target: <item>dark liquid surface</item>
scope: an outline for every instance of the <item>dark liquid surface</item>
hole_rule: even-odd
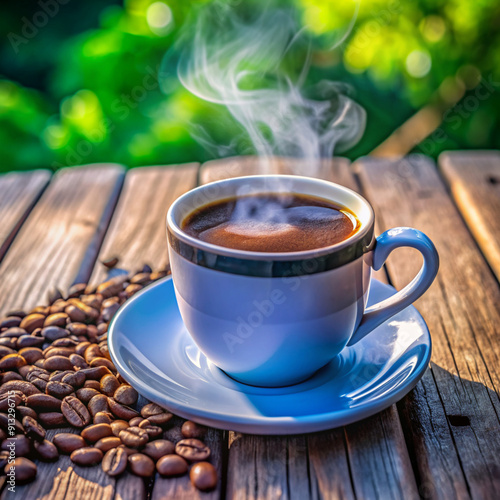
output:
[[[283,193],[241,196],[224,200],[203,206],[192,213],[183,221],[182,228],[187,234],[205,242],[229,248],[259,252],[292,252],[316,249],[336,244],[348,238],[358,230],[360,223],[351,211],[330,201],[305,195]]]

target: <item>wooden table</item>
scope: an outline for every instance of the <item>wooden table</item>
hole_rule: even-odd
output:
[[[456,152],[442,155],[438,169],[430,159],[417,155],[396,161],[365,158],[352,165],[344,159],[323,162],[318,172],[307,172],[348,186],[363,193],[375,206],[379,232],[392,226],[409,225],[426,232],[436,244],[442,263],[436,282],[416,304],[429,326],[433,341],[432,364],[417,387],[399,403],[366,420],[341,428],[314,434],[283,437],[266,437],[210,430],[208,438],[220,476],[218,489],[205,495],[193,490],[187,477],[145,481],[127,472],[117,480],[107,477],[99,467],[80,468],[64,456],[55,464],[39,463],[36,482],[17,488],[13,497],[27,499],[159,499],[234,498],[242,499],[397,498],[500,498],[500,285],[500,154],[496,152]],[[66,290],[72,283],[104,281],[105,269],[97,259],[118,254],[121,268],[134,272],[146,262],[154,268],[163,268],[167,262],[164,222],[167,207],[178,196],[196,185],[220,178],[257,173],[259,164],[251,157],[188,165],[145,167],[126,171],[122,166],[107,164],[65,169],[52,175],[47,171],[5,174],[0,180],[0,315],[16,307],[30,308],[45,302],[47,290],[56,285]],[[376,276],[401,289],[413,276],[421,263],[409,249],[392,254],[385,269]],[[272,172],[301,172],[297,161],[277,160],[269,167]]]

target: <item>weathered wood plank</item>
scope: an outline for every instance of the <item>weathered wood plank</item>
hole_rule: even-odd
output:
[[[439,158],[439,164],[455,201],[468,227],[500,282],[500,151],[457,151],[444,153]]]
[[[500,407],[498,394],[500,387],[498,328],[500,321],[500,292],[498,285],[456,209],[448,196],[432,162],[424,157],[415,156],[399,161],[365,159],[359,162],[362,185],[375,207],[379,221],[386,228],[407,224],[422,230],[435,242],[441,259],[441,268],[435,283],[416,304],[429,325],[433,340],[432,378],[427,375],[414,392],[400,404],[407,436],[415,453],[413,458],[420,477],[420,492],[431,498],[491,498],[500,490],[500,426],[498,418]],[[414,276],[420,265],[405,249],[392,254],[387,265],[392,282],[400,288]]]
[[[100,258],[104,259],[116,255],[119,259],[118,267],[131,272],[141,268],[146,263],[157,269],[164,269],[168,261],[166,234],[166,212],[174,199],[195,186],[198,168],[197,164],[162,167],[158,166],[133,169],[128,172],[121,196],[100,253]],[[90,283],[100,283],[106,279],[106,268],[101,265],[96,265]]]
[[[98,250],[117,200],[123,179],[123,168],[117,165],[102,165],[61,170],[56,176],[29,216],[0,266],[0,295],[4,300],[0,308],[3,312],[14,307],[29,308],[39,304],[46,304],[46,291],[55,285],[65,288],[75,281],[75,276],[89,277]],[[85,469],[74,465],[65,455],[55,463],[38,462],[38,474],[35,482],[22,486],[17,484],[15,493],[3,491],[2,498],[62,498],[66,495],[76,498],[94,498],[113,499],[113,481],[97,468]],[[48,432],[49,439],[60,430],[55,429]]]
[[[409,457],[397,413],[394,407],[355,426],[345,428],[346,444],[339,429],[307,436],[291,436],[286,439],[230,433],[230,447],[228,465],[227,498],[321,498],[325,497],[354,498],[359,493],[360,498],[400,498],[403,490],[406,498],[416,498],[418,494]],[[347,159],[324,160],[315,172],[308,171],[304,162],[280,158],[269,162],[266,166],[266,173],[304,173],[317,176],[358,190]],[[262,167],[255,158],[248,157],[209,162],[203,165],[200,174],[201,183],[242,175],[252,175],[262,172]],[[354,490],[349,478],[351,474],[365,486],[354,484]],[[385,271],[376,276],[385,280]],[[363,428],[363,439],[359,437],[359,428]]]
[[[43,190],[49,182],[51,174],[48,170],[38,170],[26,172],[13,172],[6,174],[0,176],[0,219],[2,222],[0,226],[0,261],[4,256],[9,246],[34,205],[39,198]]]
[[[51,183],[27,219],[0,265],[0,313],[19,307],[29,310],[40,302],[45,302],[46,291],[53,286],[58,286],[62,289],[67,289],[73,282],[88,279],[92,266],[118,196],[122,181],[123,169],[119,165],[102,165],[82,167],[61,170],[54,177]]]

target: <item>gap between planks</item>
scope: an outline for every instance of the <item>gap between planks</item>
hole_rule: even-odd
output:
[[[500,291],[497,283],[447,193],[431,159],[416,155],[399,161],[366,158],[358,162],[363,188],[376,203],[376,212],[384,228],[402,225],[410,225],[427,233],[436,245],[441,258],[441,267],[436,281],[416,304],[429,326],[433,340],[432,373],[427,372],[414,391],[398,405],[420,480],[420,493],[426,497],[493,498],[494,492],[500,490],[500,467],[497,460],[500,450],[499,398],[500,378],[498,367],[500,352],[496,325],[500,324]],[[404,286],[414,275],[419,267],[405,250],[400,250],[388,259],[388,270],[396,286]]]

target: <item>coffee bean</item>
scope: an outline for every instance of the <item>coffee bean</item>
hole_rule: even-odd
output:
[[[40,442],[36,441],[34,443],[34,447],[40,459],[44,461],[55,461],[59,458],[59,454],[58,450],[54,444],[46,439]]]
[[[91,368],[100,367],[105,367],[111,372],[115,372],[116,374],[116,368],[112,362],[107,359],[103,357],[97,357],[92,360],[89,365]]]
[[[63,399],[61,407],[62,412],[65,418],[69,423],[75,427],[84,427],[90,423],[91,419],[89,412],[85,406],[80,400],[73,396],[68,396]]]
[[[80,368],[88,368],[88,364],[85,361],[83,357],[75,353],[74,353],[69,356],[70,363],[71,362],[73,366],[73,367]]]
[[[68,375],[75,373],[71,370],[57,370],[53,372],[52,372],[49,377],[49,381],[60,382],[62,382],[63,378]]]
[[[163,434],[163,432],[162,428],[158,426],[152,425],[148,419],[144,419],[139,425],[140,428],[146,430],[150,439],[152,440],[158,437]]]
[[[67,422],[62,413],[58,412],[42,412],[38,414],[38,418],[41,424],[46,428],[56,428],[66,426]]]
[[[44,412],[59,411],[61,410],[61,400],[50,395],[46,394],[34,394],[27,397],[26,401],[26,405],[38,411]]]
[[[129,427],[123,430],[119,434],[119,438],[121,439],[122,443],[129,447],[138,448],[144,445],[148,442],[149,438],[147,431],[138,427],[134,426],[135,427]]]
[[[83,466],[92,466],[102,461],[103,455],[102,451],[94,447],[83,447],[72,452],[70,456],[71,460],[78,465]]]
[[[99,311],[102,305],[102,296],[98,294],[91,294],[89,295],[82,296],[80,300],[83,302],[87,305]]]
[[[96,380],[86,380],[83,387],[86,388],[91,388],[95,390],[100,392],[100,382]]]
[[[103,366],[96,366],[98,367],[87,368],[79,370],[85,375],[88,380],[100,380],[104,375],[112,373],[111,372],[107,367]]]
[[[23,434],[20,433],[13,436],[9,432],[9,439],[5,439],[2,443],[0,447],[1,450],[6,450],[11,451],[11,447],[12,443],[15,443],[15,456],[26,456],[30,454],[32,449],[31,441]]]
[[[49,341],[53,342],[53,341],[65,338],[69,336],[69,331],[59,326],[55,325],[45,326],[42,330],[42,336]],[[53,315],[48,317],[50,318],[58,315]],[[65,313],[60,313],[63,314]]]
[[[16,348],[18,349],[22,349],[32,347],[41,347],[43,344],[44,340],[42,337],[38,337],[34,336],[34,333],[30,335],[23,335],[18,338],[16,344]]]
[[[45,392],[48,381],[50,376],[48,371],[44,369],[35,366],[29,369],[28,373],[26,375],[26,379],[40,390]]]
[[[59,313],[64,312],[64,310],[67,305],[66,301],[62,299],[58,299],[50,306],[49,310],[49,314],[55,314]]]
[[[85,336],[87,333],[87,325],[83,323],[75,322],[71,322],[66,325],[66,329],[70,332],[71,335],[79,336],[81,335]],[[82,342],[89,345],[91,344],[87,342],[86,342]]]
[[[0,357],[2,357],[8,354],[13,354],[17,352],[13,349],[6,346],[0,345]]]
[[[74,388],[75,388],[79,387],[83,385],[85,381],[85,375],[79,371],[75,371],[77,372],[69,373],[64,375],[61,381],[63,383],[68,384]]]
[[[105,473],[112,477],[117,476],[124,472],[127,466],[128,461],[128,457],[126,452],[121,448],[113,448],[107,451],[102,461],[102,468]]]
[[[28,348],[24,348],[20,349],[19,354],[24,357],[27,363],[31,365],[35,363],[38,359],[42,359],[43,358],[43,354],[41,349],[36,347],[26,347]]]
[[[125,292],[128,298],[132,297],[132,296],[143,288],[143,286],[138,284],[131,284],[126,287]]]
[[[101,262],[106,268],[111,269],[117,265],[119,261],[119,258],[116,256],[111,256],[113,257],[109,257],[106,259],[101,260]]]
[[[121,384],[116,390],[113,397],[118,403],[129,406],[135,404],[138,399],[138,394],[136,390],[132,387],[127,384]]]
[[[159,439],[157,440],[151,441],[146,444],[142,452],[151,457],[154,461],[158,461],[162,457],[166,455],[172,455],[175,451],[175,445],[171,441],[163,439]]]
[[[199,439],[203,438],[206,432],[206,427],[195,423],[191,421],[187,421],[183,423],[181,428],[181,432],[184,438],[194,438]]]
[[[113,415],[109,412],[105,411],[106,412],[97,412],[93,418],[93,423],[95,424],[102,423],[111,424],[114,420],[114,419]]]
[[[21,377],[22,378],[16,377],[13,375],[8,376],[5,381],[12,380],[19,380],[24,379],[33,365],[29,365],[27,364],[22,366],[17,369],[17,372]],[[16,373],[16,372],[6,372],[11,374]]]
[[[176,453],[191,462],[194,462],[206,460],[210,456],[211,450],[203,442],[197,439],[183,439],[177,443],[175,449]]]
[[[47,359],[51,357],[57,356],[61,356],[62,357],[67,358],[72,354],[73,354],[75,350],[75,346],[63,347],[57,347],[52,344],[51,343],[43,352],[45,358]],[[71,368],[66,368],[69,369]]]
[[[120,383],[115,376],[111,374],[107,374],[102,378],[100,382],[101,386],[100,391],[107,396],[113,396],[116,391],[120,385]]]
[[[105,437],[112,436],[112,429],[110,425],[102,423],[104,424],[97,424],[91,425],[87,427],[81,431],[81,435],[87,442],[93,443]]]
[[[73,304],[68,304],[70,305],[67,305],[64,311],[69,317],[72,323],[73,322],[85,322],[87,318],[86,314],[82,309],[78,307]]]
[[[10,371],[1,375],[2,384],[3,383],[13,380],[23,380],[23,378],[22,374],[17,372],[11,371]],[[29,365],[25,365],[22,367],[20,367],[20,370],[27,373],[26,367],[27,369],[27,366],[29,370]]]
[[[0,394],[7,393],[11,391],[19,391],[28,396],[35,394],[39,394],[40,392],[33,384],[27,381],[13,380],[3,384],[0,388]]]
[[[81,388],[76,391],[76,395],[84,404],[88,404],[91,399],[95,396],[101,394],[97,390],[90,388],[84,387],[82,388]]]
[[[18,419],[13,419],[12,416],[11,416],[6,413],[0,413],[0,428],[6,431],[10,431],[9,426],[14,426],[15,432],[19,434],[21,433],[25,433],[24,428],[21,423]]]
[[[145,420],[145,419],[139,416],[132,418],[129,422],[129,426],[139,426],[139,424]]]
[[[27,363],[24,357],[16,353],[17,354],[9,354],[5,356],[0,359],[0,371],[4,371],[11,370],[18,368],[27,364]],[[117,388],[119,386],[119,382],[118,384]]]
[[[56,340],[52,342],[52,347],[70,347],[74,350],[75,350],[79,343],[79,342],[70,336],[70,337],[61,338]]]
[[[124,284],[127,280],[128,276],[124,275],[122,276],[117,276],[103,283],[98,286],[96,292],[100,294],[105,298],[107,298],[118,294],[124,288]]]
[[[83,357],[86,350],[91,344],[91,343],[87,341],[83,341],[78,344],[75,349],[75,354],[77,354]],[[68,329],[70,329],[71,323],[69,326],[68,324]],[[78,335],[80,334],[76,334],[74,335]],[[86,333],[86,328],[85,331]]]
[[[38,313],[33,313],[23,318],[19,326],[23,329],[28,333],[32,333],[36,328],[41,328],[45,320],[45,315]]]
[[[18,338],[23,335],[27,335],[28,333],[27,331],[22,328],[18,327],[12,327],[5,330],[0,334],[0,338],[10,338],[14,339]]]
[[[120,304],[116,303],[107,307],[102,310],[102,319],[107,322],[109,322],[113,317],[116,313],[120,307]]]
[[[66,357],[58,355],[53,356],[45,359],[44,368],[50,371],[59,370],[72,370],[73,366],[70,360]],[[62,348],[57,348],[60,349]]]
[[[42,368],[44,367],[45,359],[41,359],[37,360],[34,364],[34,366],[36,366]]]
[[[117,418],[125,420],[129,420],[139,415],[137,411],[125,405],[119,403],[112,398],[108,398],[108,405],[111,411]]]
[[[217,472],[214,466],[207,462],[200,462],[193,465],[190,471],[190,479],[192,484],[198,489],[202,491],[207,491],[211,490],[215,488],[217,484]]]
[[[13,350],[16,350],[17,348],[17,338],[0,338],[0,346],[3,347],[7,347]]]
[[[10,456],[10,452],[6,450],[0,452],[0,470],[2,470],[3,471],[5,466],[8,462]]]
[[[37,473],[37,467],[34,462],[26,458],[22,457],[17,457],[12,462],[7,464],[4,469],[5,474],[9,474],[11,470],[15,470],[15,478],[16,482],[23,483],[31,481],[36,477]]]
[[[68,299],[78,297],[85,292],[87,285],[88,284],[82,283],[76,283],[71,286],[68,291]]]
[[[104,453],[106,453],[109,449],[119,447],[122,443],[120,439],[120,438],[113,436],[108,436],[110,437],[105,437],[101,439],[95,443],[95,447],[99,449]]]
[[[61,453],[65,454],[69,454],[76,450],[87,446],[86,442],[80,435],[69,433],[58,433],[53,437],[53,442],[57,447]]]
[[[137,274],[131,278],[130,283],[133,284],[138,284],[143,285],[148,284],[151,280],[151,278],[150,273],[139,273]]]
[[[141,412],[140,412],[142,417],[144,418],[148,418],[151,416],[158,414],[164,413],[165,411],[163,408],[158,405],[154,403],[148,403],[142,407]]]
[[[20,420],[26,416],[28,416],[36,420],[38,418],[37,415],[36,411],[26,406],[17,406],[16,408],[16,412],[19,416]]]
[[[123,420],[114,420],[110,425],[112,429],[113,435],[118,437],[120,432],[125,429],[129,427],[129,423]]]
[[[88,404],[88,409],[93,418],[98,412],[108,411],[108,401],[107,397],[102,394],[99,394],[92,397]]]
[[[0,322],[0,330],[7,329],[13,327],[19,327],[20,324],[22,320],[22,318],[15,316],[11,316],[9,317],[3,318]]]
[[[128,456],[128,462],[130,466],[132,472],[136,475],[142,477],[151,477],[154,473],[155,469],[155,465],[151,458],[146,455],[139,453]]]
[[[162,413],[158,414],[152,415],[147,418],[153,425],[164,426],[173,418],[173,414],[166,412]]]
[[[67,396],[74,392],[74,387],[66,383],[54,381],[49,381],[46,387],[46,393],[55,397],[59,399],[62,399]]]
[[[24,428],[27,437],[39,441],[43,441],[45,437],[46,433],[45,429],[33,418],[29,416],[25,416],[22,420],[22,424]]]
[[[181,457],[177,455],[173,454],[167,454],[167,455],[160,457],[157,462],[156,467],[157,471],[162,475],[168,477],[180,476],[186,473],[188,469],[188,463]]]
[[[56,327],[60,327],[64,328],[66,325],[68,321],[68,315],[64,313],[54,313],[56,314],[51,314],[48,316],[46,318],[43,325],[45,330],[45,327],[55,326]]]

